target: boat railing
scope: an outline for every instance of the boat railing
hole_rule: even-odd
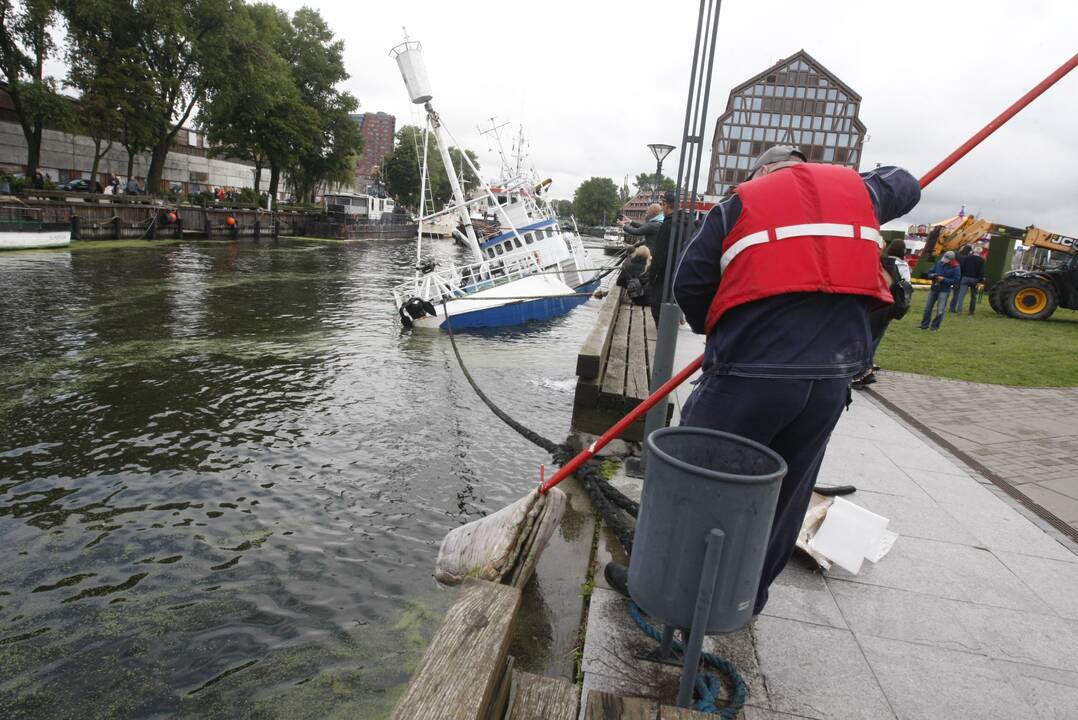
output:
[[[32,225],[36,226],[40,225],[43,219],[43,213],[41,209],[15,205],[2,205],[0,208],[0,223],[7,225]]]
[[[499,258],[425,273],[398,285],[392,289],[398,308],[411,297],[419,297],[436,305],[445,300],[465,297],[509,283],[542,272],[537,253],[530,251],[519,251]]]

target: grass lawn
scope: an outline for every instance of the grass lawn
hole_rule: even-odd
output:
[[[995,313],[988,305],[986,296],[981,292],[975,316],[946,313],[939,332],[918,330],[928,295],[927,289],[914,292],[912,309],[903,319],[892,322],[877,353],[876,363],[884,369],[987,383],[1021,386],[1078,386],[1078,311],[1058,309],[1048,321],[1018,320]]]

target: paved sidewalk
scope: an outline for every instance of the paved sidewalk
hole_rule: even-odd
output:
[[[970,464],[983,466],[984,472],[1013,486],[1027,498],[1078,531],[1078,388],[1017,388],[960,381],[905,373],[881,372],[871,391],[910,416],[963,456]]]
[[[802,718],[928,719],[983,718],[1078,718],[1078,548],[997,489],[901,422],[866,395],[859,393],[835,432],[822,469],[821,484],[855,484],[859,490],[849,499],[891,519],[890,527],[900,535],[891,552],[876,565],[867,562],[856,577],[837,568],[822,574],[797,555],[773,586],[769,605],[751,628],[716,638],[712,647],[736,663],[751,691],[743,717],[755,720]],[[635,657],[655,646],[628,618],[625,599],[606,588],[596,587],[591,600],[583,662],[585,699],[590,688],[670,700],[676,691],[676,672]]]

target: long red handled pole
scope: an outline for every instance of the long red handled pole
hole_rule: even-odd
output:
[[[541,484],[539,492],[544,493],[572,474],[612,440],[618,437],[630,426],[687,379],[701,367],[705,358],[701,355],[659,388],[585,449],[579,453],[556,473]],[[922,190],[971,150],[1078,65],[1078,53],[1009,107],[922,177],[919,182]]]

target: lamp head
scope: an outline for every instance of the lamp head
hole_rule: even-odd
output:
[[[670,154],[675,149],[674,146],[665,144],[649,144],[648,146],[658,162],[662,162],[666,156]]]

